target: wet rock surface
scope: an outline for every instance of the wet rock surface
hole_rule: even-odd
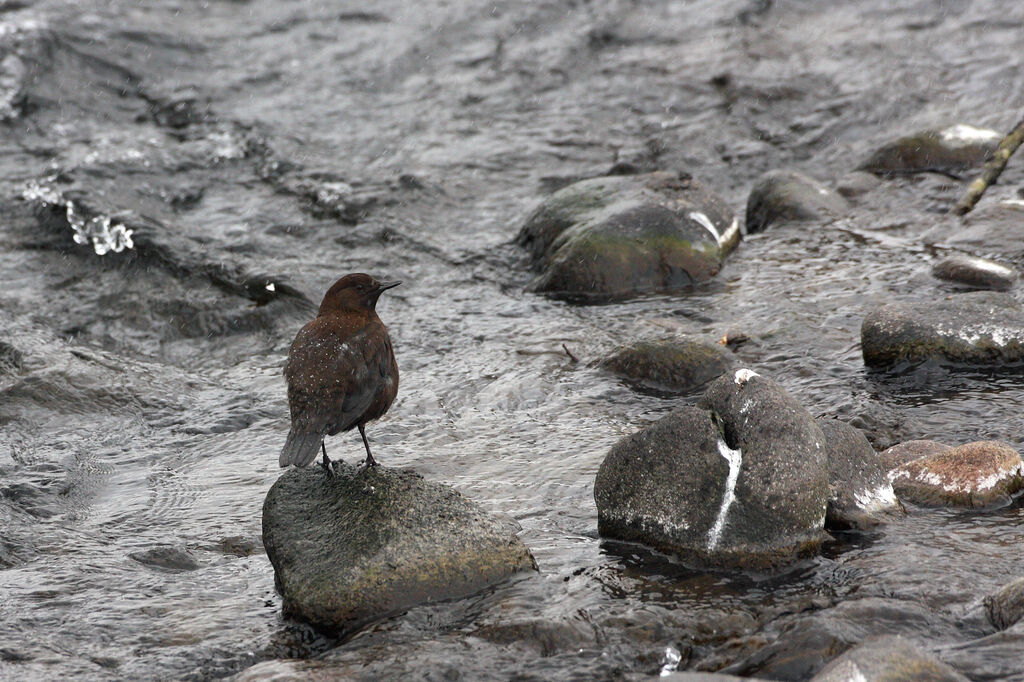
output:
[[[863,680],[867,682],[880,682],[891,680],[942,682],[965,682],[969,679],[905,638],[899,637],[883,637],[869,640],[841,656],[812,678],[816,682],[846,682],[850,680]]]
[[[752,189],[747,201],[745,224],[748,233],[760,232],[774,224],[789,222],[828,222],[849,213],[850,208],[845,198],[815,179],[794,171],[776,170],[762,176]]]
[[[1024,483],[1024,465],[1019,454],[1007,444],[994,441],[981,441],[966,444],[907,462],[891,470],[888,475],[897,494],[901,499],[923,505],[938,506],[988,507],[1008,503],[1010,497],[1019,491]]]
[[[822,539],[827,495],[827,477],[822,433],[808,413],[774,382],[745,369],[715,380],[696,407],[683,407],[614,445],[600,466],[594,488],[600,533],[607,537],[642,542],[697,564],[759,568],[785,564],[816,550]]]
[[[675,290],[710,279],[720,270],[724,258],[740,240],[738,222],[724,201],[686,173],[657,172],[643,175],[595,178],[570,185],[545,200],[526,220],[515,241],[530,252],[535,269],[542,271],[530,286],[533,290],[555,296],[585,300],[617,299],[645,293]]]
[[[992,625],[1000,630],[1004,630],[1012,626],[1024,617],[1024,578],[1020,578],[1000,588],[993,594],[986,597],[984,601],[985,610]]]
[[[1005,290],[1013,286],[1018,277],[1017,271],[1012,268],[990,260],[962,255],[956,255],[944,259],[934,265],[931,272],[937,278],[966,286],[980,289]]]
[[[949,445],[929,440],[914,440],[896,444],[878,454],[878,459],[883,470],[887,472],[899,466],[922,457],[939,454],[954,448]]]
[[[1024,313],[1015,299],[1007,295],[993,292],[973,292],[952,296],[930,303],[895,303],[879,306],[865,316],[861,330],[861,345],[865,364],[874,367],[884,367],[933,359],[966,364],[999,367],[1024,363]]]
[[[348,634],[368,623],[418,604],[468,596],[522,571],[537,570],[532,556],[516,535],[520,528],[514,521],[491,516],[447,486],[429,482],[413,472],[374,467],[367,469],[337,462],[333,478],[317,468],[294,469],[284,474],[268,492],[263,511],[263,541],[275,572],[275,582],[284,599],[284,613],[338,634]]]
[[[958,124],[938,130],[928,130],[902,137],[877,149],[859,168],[876,174],[885,175],[939,171],[958,171],[980,166],[995,149],[1002,137],[999,132],[964,124]]]
[[[142,564],[156,568],[172,571],[189,571],[197,569],[200,565],[189,551],[180,548],[168,546],[134,552],[129,554],[130,558]]]
[[[690,338],[670,338],[637,342],[621,348],[600,363],[602,367],[638,385],[663,391],[686,392],[693,390],[725,373],[737,363],[736,357],[721,345]]]
[[[836,419],[818,418],[816,422],[823,433],[829,472],[829,499],[826,514],[825,525],[831,529],[868,528],[901,517],[903,510],[873,448],[860,430]]]

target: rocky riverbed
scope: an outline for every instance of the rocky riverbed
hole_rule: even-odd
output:
[[[662,2],[363,3],[0,1],[0,677],[18,679],[268,679],[272,676],[333,679],[631,679],[689,670],[793,680],[866,669],[876,660],[921,661],[952,679],[1024,679],[1020,495],[1011,487],[952,506],[926,494],[867,529],[831,530],[816,553],[774,571],[708,570],[644,546],[600,537],[593,485],[602,462],[616,443],[682,408],[694,410],[717,373],[743,367],[769,378],[812,418],[857,426],[876,452],[905,441],[935,441],[937,467],[910,467],[904,453],[888,455],[906,471],[891,482],[949,471],[948,451],[982,442],[1010,477],[1024,439],[1019,271],[1024,265],[1024,162],[1018,157],[965,221],[945,216],[996,136],[1019,120],[1024,97],[1023,6],[1010,1],[886,3]],[[484,513],[513,518],[538,567],[464,598],[412,607],[338,639],[287,617],[262,541],[261,511],[289,423],[281,368],[290,341],[336,277],[356,270],[405,283],[377,308],[390,330],[403,377],[398,400],[369,431],[377,461],[453,488]],[[587,215],[552,248],[581,247],[586,235],[643,265],[592,297],[578,287],[597,271],[543,269],[571,265],[569,256],[531,252],[519,237],[541,206],[584,182],[636,187],[640,177],[672,177],[658,204],[634,204],[653,228],[631,232],[628,249],[599,231],[635,213]],[[663,348],[672,339],[727,352],[677,352],[621,363],[622,349]],[[364,454],[358,435],[328,438],[330,456],[354,465]],[[819,467],[814,484],[835,508],[844,501]],[[699,206],[682,200],[692,180],[715,198]],[[758,226],[734,241],[729,215]]]

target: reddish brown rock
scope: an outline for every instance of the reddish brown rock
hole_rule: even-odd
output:
[[[878,457],[880,465],[884,471],[888,471],[919,458],[937,454],[953,449],[950,445],[930,440],[911,440],[894,445],[880,453]]]
[[[947,451],[919,458],[901,465],[889,472],[889,477],[898,496],[904,500],[927,506],[948,506],[987,507],[1007,502],[1009,497],[1021,489],[1024,465],[1019,454],[1007,444],[996,441],[981,441],[965,444]]]

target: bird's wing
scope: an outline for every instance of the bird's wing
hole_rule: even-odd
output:
[[[372,323],[339,344],[298,344],[299,353],[293,353],[296,362],[289,361],[285,371],[289,386],[289,399],[293,424],[303,430],[333,434],[353,427],[370,406],[381,387],[381,363],[387,361],[386,347],[373,332]],[[300,377],[298,368],[315,368],[317,371],[309,371]]]

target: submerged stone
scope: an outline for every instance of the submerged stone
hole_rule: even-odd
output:
[[[869,640],[838,657],[811,679],[811,682],[908,682],[967,682],[967,678],[946,664],[920,649],[908,640],[899,636],[886,636]]]
[[[418,604],[468,596],[521,571],[537,569],[532,556],[516,535],[520,528],[514,520],[495,517],[447,486],[424,480],[414,472],[376,467],[364,469],[336,461],[333,478],[318,468],[294,469],[281,476],[268,493],[263,510],[263,542],[275,572],[275,583],[283,597],[284,613],[338,634],[350,633],[368,623]]]
[[[601,177],[578,182],[560,190],[543,202],[527,219],[516,240],[531,255],[534,268],[540,272],[529,288],[552,296],[587,301],[609,300],[645,293],[669,291],[708,280],[718,272],[725,256],[740,242],[739,223],[725,202],[687,174],[657,172],[642,175]]]
[[[1010,497],[1021,489],[1024,478],[1024,465],[1019,454],[1009,445],[996,441],[980,441],[967,444],[905,463],[890,471],[888,475],[898,496],[902,499],[926,506],[948,506],[987,507],[1008,502]]]
[[[1013,286],[1019,275],[1015,269],[987,259],[961,255],[953,255],[937,263],[932,270],[933,275],[940,279],[976,288],[998,290],[1006,290]]]
[[[776,170],[763,175],[754,186],[749,196],[746,209],[746,229],[748,233],[760,232],[775,223],[799,221],[828,221],[845,215],[850,208],[845,198],[815,179],[794,171]]]
[[[953,447],[933,440],[914,440],[895,444],[878,455],[879,462],[883,469],[887,472],[901,465],[919,458],[944,452],[953,449]]]
[[[896,496],[892,486],[879,463],[876,453],[860,430],[836,419],[819,418],[815,421],[824,433],[829,475],[829,498],[826,516],[826,527],[834,529],[866,528],[883,523],[904,513],[903,508]]]
[[[984,600],[984,605],[991,624],[1000,630],[1005,630],[1024,618],[1024,578],[1020,578],[1004,586],[993,594],[988,596]]]
[[[191,554],[186,550],[171,546],[162,546],[131,553],[127,556],[140,563],[152,567],[172,571],[189,571],[198,569],[200,565]]]
[[[998,131],[960,124],[937,130],[925,130],[890,142],[877,149],[858,169],[881,175],[902,174],[935,171],[961,171],[981,165],[996,148],[1002,137]]]
[[[825,536],[823,528],[828,492],[823,436],[812,417],[774,382],[746,369],[722,376],[712,383],[697,407],[683,406],[655,423],[619,441],[602,462],[595,483],[599,530],[603,536],[647,544],[696,564],[727,567],[766,568],[785,564],[816,550]]]
[[[603,367],[626,379],[657,389],[684,392],[692,390],[716,378],[731,368],[736,362],[735,357],[721,345],[687,338],[674,338],[637,342],[620,349],[601,363]]]
[[[939,301],[888,304],[877,307],[866,315],[861,330],[861,345],[865,364],[872,367],[888,367],[904,362],[919,362],[932,359],[975,365],[998,367],[1024,362],[1024,312],[1014,298],[1004,293],[982,291],[954,295]]]

